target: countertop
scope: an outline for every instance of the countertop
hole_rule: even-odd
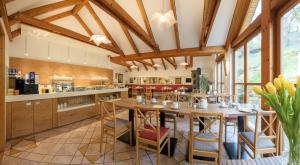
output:
[[[105,93],[121,92],[125,92],[128,91],[128,88],[115,88],[113,89],[108,89],[96,90],[80,91],[70,92],[56,93],[38,94],[24,95],[20,95],[6,96],[5,99],[6,102],[25,101],[34,100],[47,99],[58,98],[69,97],[78,96],[89,95],[93,95]]]

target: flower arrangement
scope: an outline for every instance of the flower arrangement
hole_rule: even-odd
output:
[[[259,86],[254,86],[252,90],[258,95],[260,95],[266,99],[267,99],[267,105],[271,107],[275,110],[280,121],[283,129],[288,139],[289,143],[289,160],[288,164],[293,165],[300,165],[300,77],[298,77],[297,82],[297,87],[292,83],[286,80],[284,76],[280,75],[279,77],[275,78],[273,83],[271,82],[267,83],[263,89]]]

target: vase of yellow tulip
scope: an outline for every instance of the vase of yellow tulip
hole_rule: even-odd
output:
[[[284,78],[281,74],[279,77],[274,79],[274,83],[271,82],[267,83],[263,89],[259,86],[254,86],[253,91],[258,95],[260,95],[266,99],[267,99],[267,105],[271,107],[275,110],[280,121],[283,129],[289,141],[289,160],[288,165],[300,165],[300,76],[297,81],[297,86],[295,89],[295,85]]]

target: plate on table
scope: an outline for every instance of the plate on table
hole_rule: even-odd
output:
[[[171,106],[171,109],[178,110],[181,108],[177,107]]]

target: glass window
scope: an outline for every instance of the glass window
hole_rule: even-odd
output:
[[[244,86],[242,85],[236,85],[236,98],[238,103],[244,103],[244,92],[245,94],[244,90]]]
[[[238,49],[235,52],[235,67],[236,83],[239,83],[244,82],[244,47],[242,47]]]
[[[260,34],[258,35],[248,42],[247,47],[247,55],[248,53],[247,64],[248,68],[247,69],[248,73],[247,82],[250,83],[260,83],[261,81],[261,36]]]
[[[300,45],[299,47],[300,39],[300,4],[298,4],[290,10],[283,16],[281,21],[282,41],[281,45],[282,51],[282,61],[281,63],[282,67],[282,72],[286,77],[287,79],[291,81],[296,82],[296,76],[300,74]]]

